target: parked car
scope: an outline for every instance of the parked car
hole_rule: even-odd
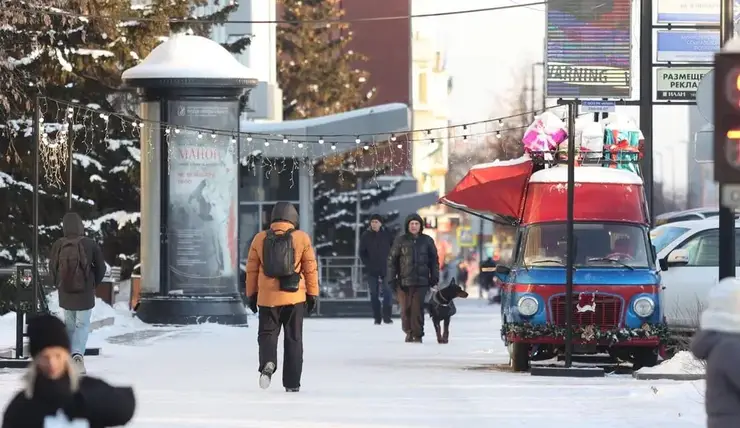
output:
[[[664,287],[663,304],[668,326],[675,332],[692,332],[697,328],[700,314],[706,305],[709,290],[719,280],[719,223],[717,217],[704,220],[673,222],[658,227],[650,231],[652,243],[656,249],[658,261],[661,268],[661,282]],[[736,275],[740,274],[740,263],[737,259],[740,255],[740,220],[736,225]]]
[[[699,208],[680,211],[675,211],[662,214],[657,216],[655,224],[658,226],[665,224],[683,221],[698,220],[703,220],[719,216],[719,208],[715,207],[705,207],[703,208]]]

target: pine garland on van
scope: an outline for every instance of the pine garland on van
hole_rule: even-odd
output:
[[[573,336],[574,340],[590,342],[596,341],[598,342],[607,341],[611,344],[622,342],[637,338],[639,339],[658,338],[662,344],[668,340],[668,328],[664,325],[654,325],[645,323],[641,328],[620,328],[601,330],[597,325],[581,325],[573,326]],[[545,337],[552,338],[565,338],[567,330],[564,326],[558,326],[550,324],[517,324],[510,323],[502,325],[502,335],[506,337],[517,337],[523,339],[533,339]]]

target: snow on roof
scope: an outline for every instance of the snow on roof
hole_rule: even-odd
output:
[[[644,184],[640,176],[632,172],[620,169],[599,167],[575,167],[575,182],[582,183],[628,184],[637,185]],[[559,166],[552,168],[545,169],[534,173],[530,179],[530,183],[563,183],[567,182],[567,166]]]
[[[240,131],[248,133],[250,132],[264,134],[279,134],[300,135],[313,134],[308,128],[323,126],[346,120],[357,119],[370,119],[372,116],[386,113],[401,112],[408,114],[409,109],[407,105],[400,103],[392,103],[368,107],[331,115],[299,120],[292,120],[277,122],[256,122],[245,120],[241,121]],[[379,129],[373,133],[380,133],[385,132],[390,133],[407,131],[408,129],[386,129],[385,130]],[[327,141],[332,140],[327,137]],[[345,136],[344,140],[348,140]]]
[[[199,36],[183,34],[177,34],[155,48],[142,63],[123,72],[122,80],[174,78],[225,79],[252,79],[255,75],[251,70],[243,65],[229,52],[213,40]]]

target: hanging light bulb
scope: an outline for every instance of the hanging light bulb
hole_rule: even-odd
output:
[[[497,131],[496,136],[496,138],[501,138],[501,132],[499,131]]]
[[[303,148],[303,146],[304,146],[302,142],[299,142],[297,146],[299,147],[297,148]]]
[[[467,129],[467,125],[465,125],[467,124],[463,125],[463,130],[466,130]]]
[[[332,143],[331,146],[331,150],[336,150],[336,144]]]
[[[392,134],[390,139],[393,143],[394,142],[396,141],[396,137],[395,134]]]
[[[287,144],[289,140],[287,140],[289,139],[284,137],[282,141],[283,141],[284,144]]]
[[[397,144],[397,148],[400,149],[404,148],[403,147],[402,144],[398,143],[400,144]]]
[[[266,147],[270,145],[269,141],[267,140],[264,141],[264,146]]]
[[[359,136],[357,136],[355,140],[356,145],[357,144],[360,144],[361,140]]]
[[[431,134],[431,130],[429,129],[427,129],[426,132],[427,135],[430,135]]]
[[[197,137],[198,139],[199,137],[199,139],[203,137],[202,133],[200,132],[198,132]]]
[[[433,138],[430,139],[430,144],[434,144],[435,143],[435,139]]]
[[[248,143],[252,142],[253,138],[252,138],[251,134],[247,136],[246,140]]]
[[[214,133],[212,133],[211,136],[214,140],[215,139],[217,135]]]
[[[180,129],[176,127],[174,131],[177,135],[178,134],[180,133]]]
[[[369,148],[369,147],[366,143],[363,147],[364,150],[368,150]]]
[[[236,136],[232,136],[231,138],[231,142],[232,144],[237,142],[237,140]]]
[[[323,137],[319,137],[318,142],[320,144],[324,144],[325,141],[324,141]]]
[[[171,130],[168,126],[165,130],[165,134],[169,135],[171,132]]]
[[[465,135],[463,136],[463,140],[467,140],[467,137],[469,136]]]

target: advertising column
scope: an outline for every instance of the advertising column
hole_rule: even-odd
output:
[[[169,133],[169,208],[167,214],[168,246],[168,293],[184,295],[225,295],[237,293],[238,269],[238,225],[237,221],[238,205],[238,153],[236,140],[229,133],[238,129],[238,104],[232,101],[196,100],[169,100],[168,105],[171,125],[190,129],[172,128]],[[209,133],[211,129],[222,130],[219,134]]]

